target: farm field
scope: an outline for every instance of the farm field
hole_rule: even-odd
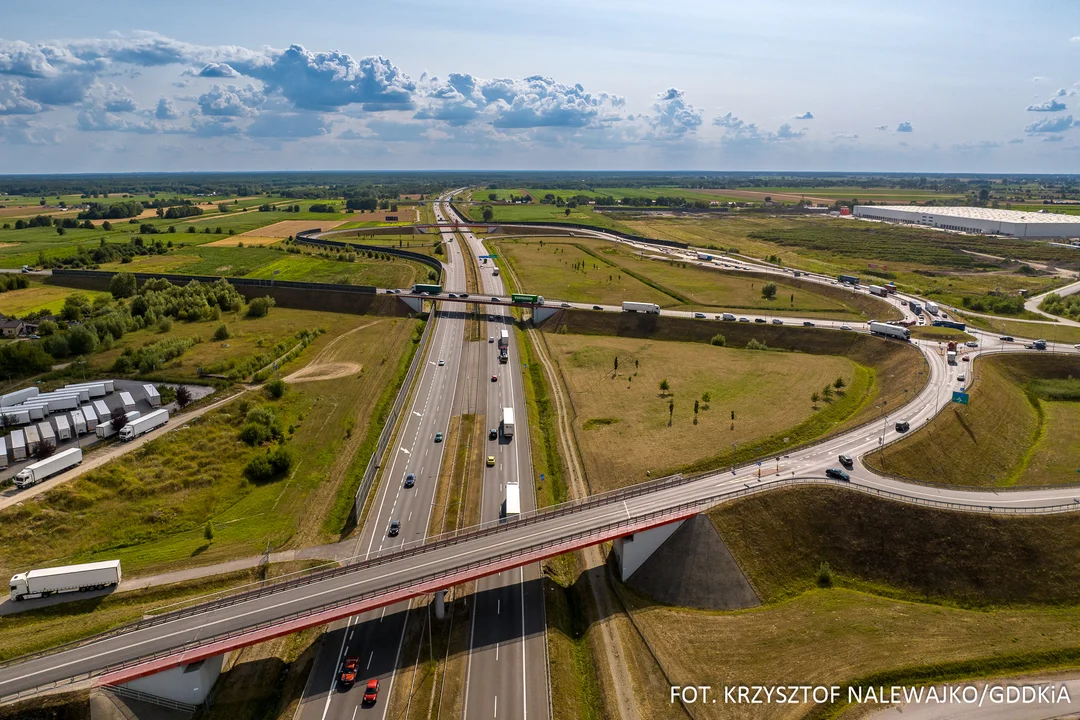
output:
[[[845,358],[731,349],[703,344],[553,333],[544,336],[565,379],[576,413],[574,424],[580,442],[592,492],[601,492],[645,481],[647,470],[655,478],[692,465],[713,461],[718,454],[730,461],[732,443],[744,447],[742,459],[748,459],[763,439],[781,435],[812,419],[828,425],[847,419],[861,404],[868,385],[867,373]],[[839,378],[852,391],[816,409],[810,395]],[[668,380],[669,391],[658,389],[662,380]]]
[[[581,206],[571,209],[570,214],[566,215],[566,208],[535,203],[524,205],[491,205],[493,213],[493,222],[534,222],[577,223],[611,229],[622,229],[621,224],[602,214],[592,210],[590,206]],[[458,204],[459,209],[474,221],[482,221],[483,202],[474,202],[470,205]]]
[[[962,308],[965,298],[986,302],[990,292],[1013,297],[1022,289],[1033,295],[1064,285],[1068,281],[1035,268],[1051,261],[1062,267],[1080,266],[1080,257],[1073,251],[1037,242],[966,236],[851,220],[791,217],[754,217],[741,215],[711,219],[666,218],[624,221],[631,231],[642,235],[685,242],[697,246],[737,253],[761,259],[776,255],[784,265],[829,275],[854,274],[869,282],[874,280],[893,281],[904,290]],[[997,260],[994,256],[1016,258],[1012,261]],[[1022,310],[1015,316],[1026,317]]]
[[[11,317],[22,317],[34,312],[44,310],[57,315],[63,306],[65,298],[74,291],[70,289],[51,285],[46,285],[35,279],[28,288],[7,291],[0,294],[0,314]],[[107,296],[111,297],[108,292],[90,291],[82,291],[92,301],[98,297]]]
[[[504,239],[491,242],[502,262],[509,262],[516,278],[531,292],[558,299],[580,302],[618,303],[624,300],[656,303],[666,307],[684,306],[688,309],[714,312],[728,309],[761,312],[805,313],[826,319],[857,320],[875,317],[886,319],[894,316],[888,306],[874,299],[845,290],[800,281],[707,269],[688,263],[647,259],[618,245],[602,241],[554,237],[550,238]],[[769,301],[762,296],[762,288],[768,281],[778,286],[775,298]]]
[[[435,257],[439,257],[434,251],[435,246],[440,240],[437,234],[428,235],[409,232],[399,234],[365,233],[361,231],[355,235],[351,234],[341,234],[333,236],[327,239],[348,243],[355,243],[359,245],[396,248]],[[448,258],[445,253],[441,257],[444,261]]]
[[[308,312],[311,325],[325,324],[328,331],[281,371],[288,386],[282,399],[272,400],[261,390],[251,391],[188,426],[162,436],[143,447],[25,503],[0,512],[0,567],[4,572],[45,563],[64,563],[119,558],[129,574],[140,574],[261,554],[269,544],[272,549],[301,547],[338,540],[363,468],[353,466],[353,456],[366,458],[381,427],[371,421],[394,396],[412,353],[419,321]],[[293,459],[285,475],[255,482],[245,476],[246,463],[269,449],[244,443],[238,433],[258,407],[268,409]],[[211,542],[204,536],[207,521],[215,526]]]
[[[1034,670],[1056,659],[1037,655],[1061,650],[1076,657],[1075,628],[1080,619],[1075,577],[1080,526],[1074,515],[1021,518],[1001,518],[912,507],[836,489],[796,488],[742,500],[716,508],[708,514],[765,605],[738,612],[700,611],[659,605],[627,589],[621,594],[630,601],[632,613],[667,673],[688,683],[707,682],[700,669],[708,667],[708,682],[715,684],[846,685],[886,672],[882,684],[916,684],[945,679],[942,674],[951,669],[961,678]],[[760,707],[699,705],[700,717],[758,718]],[[803,718],[806,706],[775,704],[769,718]],[[818,586],[821,563],[826,562],[829,588]]]
[[[1080,414],[1080,360],[1067,356],[1000,355],[980,357],[968,371],[974,375],[969,406],[954,405],[944,409],[933,421],[910,436],[864,458],[864,462],[880,472],[942,484],[1006,487],[1075,484],[1080,466],[1080,445],[1075,441]]]

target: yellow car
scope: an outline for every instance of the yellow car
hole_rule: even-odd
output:
[[[486,463],[488,467],[492,467],[495,466],[495,456],[491,455],[488,455]]]

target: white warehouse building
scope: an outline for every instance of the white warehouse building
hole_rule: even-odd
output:
[[[1080,238],[1080,216],[1049,213],[1006,210],[974,207],[868,206],[855,206],[854,214],[857,218],[915,225],[975,234],[994,234],[1025,238]]]

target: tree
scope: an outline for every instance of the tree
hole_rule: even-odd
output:
[[[618,358],[616,355],[614,358],[614,371],[617,372],[618,370]]]
[[[482,211],[482,215],[484,222],[490,222],[493,218],[494,214],[492,208],[488,206],[485,206]]]
[[[659,384],[659,388],[663,393],[667,393],[670,389],[670,384],[667,379],[663,379]]]
[[[252,318],[259,318],[267,315],[270,308],[275,305],[275,301],[273,297],[265,296],[264,297],[256,298],[250,301],[246,315]]]
[[[133,273],[127,272],[121,272],[116,274],[110,279],[109,290],[113,297],[117,299],[125,298],[133,296],[137,290],[137,282]]]
[[[770,282],[764,285],[761,290],[762,297],[768,300],[773,300],[777,293],[777,284]]]
[[[845,387],[846,383],[842,377],[838,377],[833,383],[833,387],[839,390]]]
[[[208,520],[204,527],[204,537],[209,544],[213,542],[215,532],[213,522]]]
[[[496,201],[498,197],[497,193],[493,192],[492,192],[488,194],[488,199],[491,201]]]
[[[118,430],[126,424],[127,416],[126,410],[121,406],[117,406],[111,410],[110,419],[113,429]]]
[[[813,392],[815,393],[812,393],[811,398],[812,403],[816,404],[820,401],[820,397],[817,392]]]
[[[51,439],[42,439],[37,445],[31,456],[36,460],[42,460],[51,456],[56,452],[56,444]]]
[[[65,228],[61,226],[57,226],[56,229],[56,233],[61,236],[65,234],[66,232]]]
[[[106,231],[111,231],[112,229],[112,224],[108,221],[107,220],[102,223],[102,229]]]
[[[286,390],[286,383],[278,378],[268,382],[266,386],[266,390],[269,397],[276,400],[282,398]]]
[[[179,385],[176,390],[176,402],[178,407],[182,409],[191,403],[193,398],[192,397],[190,389],[184,385]]]
[[[568,217],[571,215],[571,208],[569,207],[567,207],[564,212],[565,216]]]

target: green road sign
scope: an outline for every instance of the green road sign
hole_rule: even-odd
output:
[[[952,394],[952,402],[967,405],[969,401],[969,395],[964,392],[954,391]]]

